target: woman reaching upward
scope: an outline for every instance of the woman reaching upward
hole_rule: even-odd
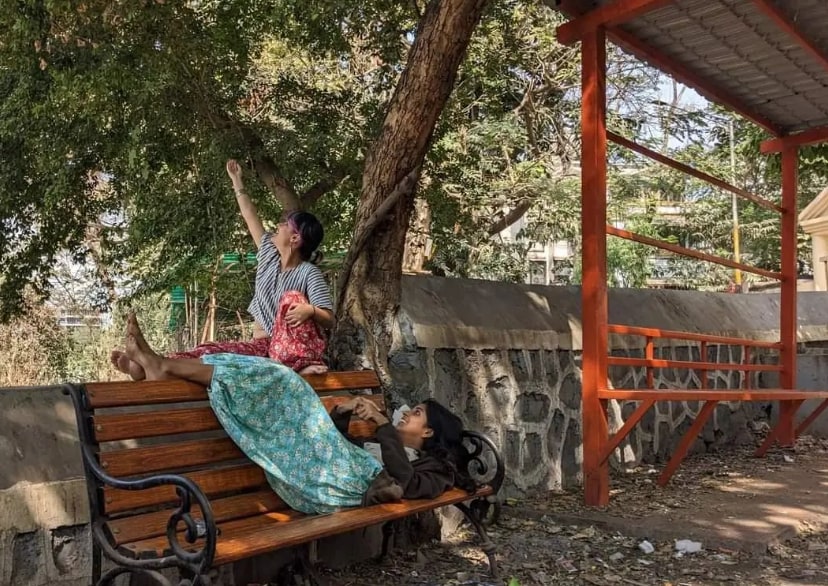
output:
[[[332,328],[334,320],[330,291],[320,270],[315,263],[319,256],[318,249],[324,237],[324,230],[317,218],[308,212],[296,211],[284,215],[275,232],[265,231],[257,210],[244,188],[241,168],[237,162],[231,159],[227,166],[241,214],[258,249],[254,296],[247,309],[255,321],[253,340],[229,342],[212,342],[200,345],[192,350],[171,354],[170,358],[195,358],[209,354],[229,353],[272,358],[304,374],[325,372],[327,368],[323,361],[326,342],[324,330]],[[144,369],[121,350],[113,350],[111,357],[112,364],[119,370],[139,381],[145,377]]]

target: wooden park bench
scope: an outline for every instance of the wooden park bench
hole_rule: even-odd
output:
[[[269,487],[262,469],[249,460],[223,431],[208,402],[205,387],[182,381],[92,383],[65,386],[64,391],[72,397],[75,408],[90,505],[93,542],[93,583],[109,584],[122,573],[145,574],[161,584],[171,584],[158,570],[178,567],[181,586],[208,585],[212,568],[281,549],[309,545],[317,540],[374,525],[383,524],[383,556],[387,551],[395,520],[449,505],[458,507],[478,533],[492,573],[496,574],[495,548],[484,530],[484,521],[497,507],[495,498],[505,475],[502,460],[492,441],[477,432],[466,432],[465,442],[471,454],[470,472],[482,485],[473,495],[455,487],[434,500],[411,500],[366,507],[353,508],[326,515],[305,515],[289,508]],[[350,398],[348,391],[364,391],[384,410],[384,403],[378,378],[372,371],[330,373],[306,377],[328,409]],[[352,420],[349,431],[354,437],[370,438],[375,426],[364,421]],[[101,552],[117,566],[102,575]],[[305,562],[304,546],[296,549]]]

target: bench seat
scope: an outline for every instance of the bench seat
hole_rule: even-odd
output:
[[[464,442],[470,454],[469,472],[481,486],[473,495],[455,487],[432,500],[409,500],[367,507],[355,507],[324,515],[306,515],[289,508],[269,486],[262,469],[251,461],[226,434],[212,410],[205,387],[182,381],[144,381],[64,385],[75,407],[91,510],[93,542],[92,573],[97,584],[109,584],[122,573],[146,574],[163,584],[170,584],[157,570],[176,566],[182,571],[180,586],[209,584],[209,571],[219,566],[282,549],[313,544],[317,540],[374,525],[383,525],[383,554],[392,536],[392,521],[445,506],[456,506],[477,530],[493,574],[497,572],[494,546],[486,534],[483,521],[498,510],[496,496],[505,474],[502,460],[493,443],[481,434],[465,431]],[[378,377],[371,371],[329,373],[305,377],[328,410],[359,393],[386,409]],[[353,418],[348,433],[354,438],[371,439],[376,428],[373,424]],[[118,565],[102,575],[102,553]]]
[[[240,518],[231,518],[217,523],[219,531],[214,562],[218,566],[237,561],[245,558],[299,545],[346,532],[391,521],[439,507],[452,505],[473,499],[491,496],[493,492],[490,487],[482,487],[473,496],[460,489],[453,488],[434,500],[410,500],[367,507],[348,509],[327,515],[305,515],[289,509],[258,513]],[[156,537],[123,543],[118,547],[121,553],[134,559],[145,559],[149,557],[161,557],[172,553],[166,535],[166,516]],[[257,497],[262,508],[267,508],[271,499],[268,495],[259,493]],[[192,545],[184,544],[185,549],[196,551],[203,546],[203,539]],[[215,508],[225,508],[219,500]],[[245,506],[245,504],[235,503],[229,506]],[[180,540],[184,543],[183,530]]]

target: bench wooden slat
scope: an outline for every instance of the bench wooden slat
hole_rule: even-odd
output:
[[[86,396],[89,406],[94,409],[114,407],[122,407],[208,400],[206,388],[202,385],[182,380],[160,381],[122,381],[91,383],[85,383]]]
[[[216,566],[354,530],[471,499],[491,495],[490,487],[483,487],[473,496],[455,487],[434,500],[413,500],[345,510],[330,515],[304,516],[288,520],[284,514],[270,513],[227,522],[220,525],[221,533],[218,538],[215,561]],[[126,544],[120,549],[126,554],[137,557],[147,554],[164,555],[168,547],[167,538],[163,536]]]
[[[220,523],[270,512],[283,511],[285,515],[301,516],[301,513],[288,509],[286,505],[273,490],[268,487],[260,491],[211,500],[211,506],[216,522]],[[116,545],[166,535],[166,528],[172,509],[166,509],[159,511],[109,521],[108,525]],[[195,506],[192,512],[194,518],[201,519],[201,511]]]
[[[138,475],[170,470],[180,470],[191,467],[245,458],[244,454],[229,437],[181,442],[105,452],[100,454],[99,461],[109,474],[116,477]]]
[[[97,441],[102,442],[179,434],[200,432],[223,429],[209,406],[201,408],[173,409],[161,411],[147,411],[135,413],[97,415],[93,416],[93,427]]]
[[[372,389],[378,389],[381,385],[376,372],[372,370],[367,370],[363,371],[351,371],[329,372],[321,374],[307,375],[302,376],[319,393],[351,390]]]
[[[262,469],[253,463],[242,465],[183,474],[194,481],[207,496],[217,495],[264,487],[268,486]],[[107,487],[103,488],[104,508],[107,514],[118,513],[141,508],[177,502],[178,498],[174,486],[157,486],[149,489],[131,491]]]
[[[207,400],[207,391],[203,386],[184,381],[126,381],[85,384],[89,406],[94,409],[100,408],[121,407]],[[304,377],[319,394],[346,390],[375,389],[381,386],[375,371],[347,371],[345,372],[330,372],[318,375],[308,375]]]
[[[98,414],[93,417],[93,428],[97,441],[102,442],[153,437],[218,430],[223,428],[210,407],[200,408],[170,409],[154,411],[145,411],[122,414]],[[349,433],[355,437],[371,437],[376,426],[365,421],[351,421]],[[327,396],[320,399],[328,411],[338,404],[348,401],[351,396]],[[384,399],[382,395],[367,395],[365,396],[384,410]]]

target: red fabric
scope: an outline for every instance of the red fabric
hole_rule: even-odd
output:
[[[210,354],[226,353],[255,356],[267,357],[270,344],[270,338],[261,338],[243,341],[210,342],[199,345],[192,350],[169,354],[168,358],[177,359],[199,358],[202,356]]]
[[[270,357],[295,370],[300,371],[308,366],[325,364],[322,359],[326,346],[325,336],[317,323],[311,318],[296,327],[288,326],[285,320],[285,315],[294,304],[308,304],[307,296],[298,291],[292,290],[284,293],[280,301],[272,334],[268,353]]]
[[[211,342],[202,344],[191,350],[170,354],[168,358],[179,359],[191,359],[210,354],[225,353],[265,357],[276,360],[299,372],[307,366],[324,364],[322,359],[326,346],[325,337],[320,327],[312,318],[295,327],[288,326],[285,321],[285,315],[294,304],[308,303],[307,297],[299,291],[287,291],[281,298],[271,338],[262,338],[245,341]]]

